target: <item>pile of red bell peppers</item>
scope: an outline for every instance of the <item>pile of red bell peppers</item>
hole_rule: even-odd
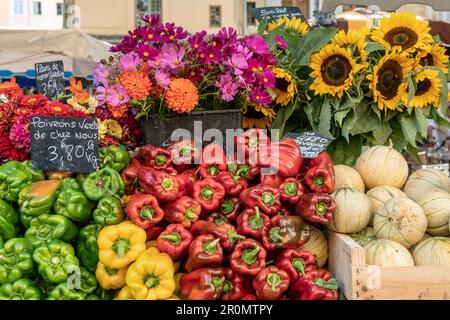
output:
[[[193,142],[188,141],[178,142],[166,149],[149,146],[141,148],[128,167],[121,173],[129,196],[126,212],[130,220],[147,231],[148,240],[156,240],[158,249],[170,255],[174,262],[180,262],[184,273],[180,281],[182,299],[210,300],[214,299],[233,300],[274,300],[278,299],[325,300],[338,298],[338,285],[331,273],[317,267],[316,259],[312,253],[297,249],[306,242],[297,235],[286,232],[287,219],[293,218],[311,223],[326,224],[331,221],[335,207],[334,199],[330,196],[334,188],[334,173],[332,160],[325,152],[314,159],[303,159],[298,145],[291,138],[272,143],[260,130],[254,129],[247,132],[236,140],[236,150],[241,150],[245,156],[245,162],[227,158],[222,148],[215,144],[210,144],[200,153]],[[277,173],[272,175],[261,174],[262,169],[276,162]],[[263,159],[277,159],[268,162]]]

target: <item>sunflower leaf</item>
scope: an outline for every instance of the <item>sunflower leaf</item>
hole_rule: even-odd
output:
[[[365,51],[369,54],[375,51],[380,51],[385,50],[387,49],[378,43],[372,41],[368,41],[366,46]]]
[[[327,153],[328,152],[332,158],[335,165],[340,164],[348,165],[349,166],[353,166],[361,153],[362,147],[362,136],[350,136],[348,142],[342,137],[333,141],[327,149]]]
[[[333,38],[336,33],[337,33],[338,29],[334,28],[317,28],[310,31],[306,36],[301,38],[298,42],[297,46],[298,50],[296,56],[295,63],[304,66],[308,65],[310,61],[310,57],[313,53],[318,51]]]
[[[271,128],[274,129],[279,129],[280,131],[280,136],[283,136],[284,131],[286,123],[293,113],[298,107],[298,103],[294,104],[290,104],[284,107],[282,107],[278,110],[276,119],[274,121]]]
[[[313,102],[306,104],[303,110],[305,113],[312,129],[315,130],[317,130],[317,126],[314,120],[314,113],[316,109],[314,104],[315,100]]]
[[[418,133],[420,136],[421,137],[425,138],[427,135],[427,128],[428,126],[426,117],[425,117],[422,109],[420,109],[416,108],[415,110],[414,108],[414,117],[416,124],[417,130],[418,128]]]
[[[430,116],[437,124],[440,128],[450,129],[450,122],[446,119],[441,116],[438,111],[433,108],[431,110],[431,116]]]
[[[381,112],[377,105],[376,104],[372,104],[371,107],[372,111],[376,114],[379,120],[381,120]]]
[[[324,103],[322,104],[321,109],[319,123],[318,130],[320,134],[327,138],[333,138],[333,137],[330,132],[331,128],[332,113],[332,109],[331,100],[329,99],[325,99]]]
[[[365,103],[361,103],[356,106],[354,114],[357,115],[353,118],[353,122],[348,132],[352,135],[356,135],[365,133],[370,132],[377,128],[379,125],[379,121],[376,116],[371,109],[367,107]]]
[[[395,121],[394,120],[391,124],[391,126],[393,131],[391,135],[390,140],[393,144],[393,148],[398,151],[401,152],[404,150],[408,143],[407,143],[403,133],[402,128],[399,122]]]
[[[392,133],[392,129],[389,123],[384,123],[382,122],[374,131],[373,129],[374,144],[379,145],[384,145]]]
[[[406,142],[411,143],[409,144],[415,145],[416,141],[416,135],[418,130],[412,117],[409,117],[403,114],[400,117],[400,123]]]
[[[416,145],[407,144],[406,149],[407,154],[411,156],[416,162],[421,163],[420,157],[419,157]]]
[[[264,34],[267,29],[268,25],[268,20],[265,18],[263,18],[263,19],[259,24],[257,32],[257,34],[261,35],[265,35]]]

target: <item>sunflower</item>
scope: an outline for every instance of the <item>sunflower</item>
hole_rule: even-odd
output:
[[[446,75],[448,72],[448,67],[449,57],[446,53],[446,49],[442,46],[436,43],[424,49],[419,51],[416,58],[417,58],[418,62],[416,66],[417,68],[421,68],[423,66],[432,66],[441,68]]]
[[[389,109],[402,111],[398,105],[406,91],[406,84],[404,80],[411,70],[415,60],[409,59],[406,52],[400,52],[400,48],[396,47],[392,52],[385,55],[375,67],[374,65],[373,73],[368,75],[367,78],[370,82],[369,86],[373,93],[374,99],[378,104],[379,110],[385,110]]]
[[[249,128],[260,128],[262,129],[270,127],[276,115],[275,111],[269,107],[254,105],[256,106],[249,106],[245,107],[243,117],[243,121],[242,125],[244,129]]]
[[[275,21],[269,23],[268,26],[267,31],[270,32],[284,25],[285,30],[291,30],[299,33],[300,34],[305,34],[309,31],[310,27],[308,23],[301,20],[301,19],[294,17],[290,19],[285,16]]]
[[[312,55],[309,66],[314,70],[310,75],[315,78],[310,88],[315,91],[315,94],[326,95],[324,94],[338,95],[340,98],[346,90],[351,87],[354,76],[364,65],[358,64],[352,59],[350,49],[346,49],[333,44],[327,44],[319,52]]]
[[[417,49],[422,48],[432,43],[433,39],[429,33],[430,29],[427,22],[418,20],[414,14],[408,13],[391,13],[391,17],[385,17],[381,19],[379,28],[372,31],[372,39],[390,50],[396,46],[400,46],[404,51],[411,52],[415,51]]]
[[[296,82],[292,75],[285,70],[280,68],[275,67],[270,70],[275,74],[276,79],[275,86],[272,90],[276,95],[276,103],[285,106],[292,102],[297,92],[297,87]]]
[[[404,103],[409,105],[410,107],[421,108],[425,107],[428,105],[432,105],[435,107],[439,106],[442,84],[438,76],[438,70],[425,69],[414,76],[417,86],[416,91],[414,96],[412,100],[408,102],[408,93],[404,94]]]
[[[365,40],[366,36],[371,32],[369,30],[366,26],[358,30],[348,30],[346,33],[345,30],[341,30],[333,37],[332,43],[338,46],[345,48],[351,48],[354,57],[360,58],[360,61],[365,61],[367,57],[367,54],[365,49],[367,44]]]

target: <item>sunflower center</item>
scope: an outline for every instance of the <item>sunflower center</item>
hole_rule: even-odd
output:
[[[281,91],[283,92],[287,92],[290,84],[290,82],[283,78],[276,78],[275,87]]]
[[[423,79],[425,80],[418,81],[417,85],[417,89],[415,95],[415,96],[419,96],[424,94],[428,91],[431,86],[431,81],[427,78]]]
[[[252,107],[248,107],[246,113],[245,112],[246,117],[254,119],[261,119],[265,118],[264,114],[263,113],[256,110]]]
[[[413,46],[417,43],[418,39],[418,36],[412,29],[404,27],[398,27],[392,29],[388,32],[385,35],[384,40],[388,42],[391,46],[401,46],[403,50],[405,50]]]
[[[431,53],[428,53],[425,57],[421,58],[420,63],[423,66],[432,66],[434,65],[434,61],[433,57]]]
[[[335,54],[325,59],[322,64],[321,72],[323,80],[326,84],[336,86],[340,86],[344,84],[350,73],[352,68],[349,60],[345,57],[339,54]]]
[[[380,80],[377,84],[377,89],[385,98],[390,99],[394,98],[397,94],[398,88],[402,80],[403,76],[402,69],[400,65],[397,61],[393,60],[387,60],[383,65],[378,72],[378,76]]]

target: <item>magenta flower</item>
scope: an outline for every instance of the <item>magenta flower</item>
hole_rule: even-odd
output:
[[[269,70],[267,69],[266,68],[262,74],[258,76],[259,83],[265,87],[266,88],[273,88],[275,85],[276,78],[275,75]]]
[[[98,86],[96,89],[96,99],[98,102],[100,107],[101,106],[107,103],[108,88],[105,86]]]
[[[270,49],[268,45],[265,41],[264,38],[258,35],[252,35],[245,37],[244,41],[246,46],[247,46],[255,53],[259,55],[265,55],[269,53],[270,53]]]
[[[128,102],[129,101],[129,97],[127,96],[125,88],[121,85],[119,84],[115,84],[115,85],[109,88],[107,93],[106,102],[110,105],[116,107],[120,106]]]
[[[180,47],[174,44],[163,44],[160,55],[161,63],[161,68],[168,68],[172,70],[177,70],[185,65],[183,61],[184,56],[186,51],[184,47]]]
[[[137,50],[137,52],[140,58],[144,60],[151,60],[155,58],[158,54],[158,50],[148,45],[142,44],[138,44],[136,48]]]
[[[11,141],[17,149],[29,150],[31,146],[30,125],[30,115],[25,115],[20,117],[11,129],[9,137]]]
[[[109,67],[102,63],[98,63],[93,69],[94,86],[95,85],[97,85],[101,83],[108,83],[108,81],[107,79],[109,75],[111,70]]]
[[[247,68],[248,66],[247,60],[245,59],[244,55],[240,54],[241,53],[236,53],[231,56],[224,64],[230,66],[234,71],[234,75],[239,75],[243,74],[243,70]]]
[[[237,31],[237,30],[231,27],[227,28],[223,27],[224,28],[221,28],[217,35],[220,39],[221,38],[224,43],[230,42],[232,43],[236,42],[238,38]]]
[[[233,78],[228,74],[225,74],[220,76],[219,81],[216,82],[216,86],[218,87],[224,101],[229,102],[233,101],[235,96],[238,92],[239,86],[237,83],[233,82]]]
[[[203,51],[206,45],[205,39],[207,35],[207,33],[206,31],[202,31],[196,33],[190,37],[189,38],[187,41],[191,47],[194,51]]]
[[[170,76],[166,73],[159,70],[155,72],[155,79],[157,84],[165,90],[167,90],[169,87],[171,83],[171,81]]]
[[[119,69],[124,72],[129,72],[136,71],[139,64],[140,64],[140,60],[138,55],[134,53],[129,53],[131,54],[126,54],[121,57],[120,60],[119,65]]]
[[[277,45],[280,49],[286,49],[288,48],[288,44],[287,43],[282,36],[278,35],[277,34],[274,38],[274,40]]]
[[[271,103],[272,101],[272,99],[270,95],[267,90],[264,90],[260,88],[254,88],[254,89],[251,94],[251,100],[255,103],[259,105],[267,105]]]
[[[245,58],[247,60],[248,60],[253,56],[253,52],[246,46],[242,44],[237,44],[235,47],[235,52],[238,53],[242,54]]]

